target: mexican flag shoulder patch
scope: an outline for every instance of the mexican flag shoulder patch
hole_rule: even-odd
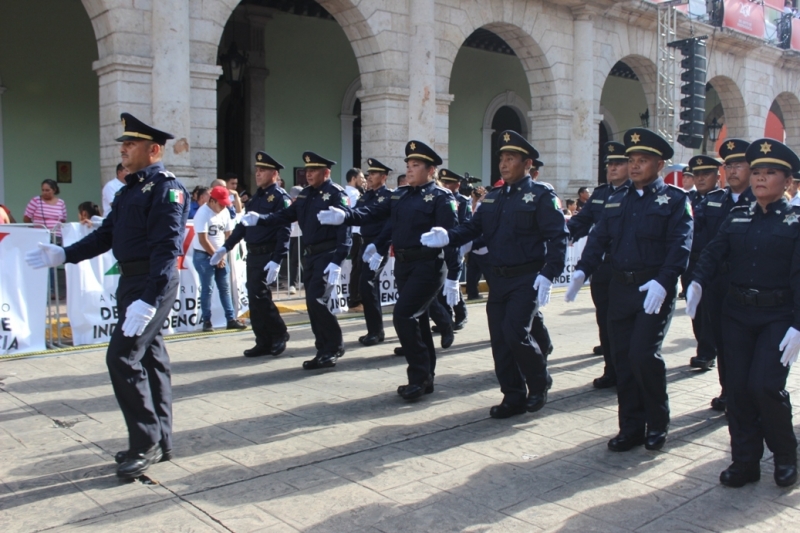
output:
[[[453,200],[452,199],[449,203],[451,207],[454,212],[457,212],[457,203]]]
[[[169,200],[171,203],[175,203],[184,204],[184,194],[182,190],[178,189],[169,189]]]

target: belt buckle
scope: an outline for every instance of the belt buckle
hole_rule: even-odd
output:
[[[627,271],[623,271],[623,275],[625,283],[630,284],[634,284],[636,283],[635,272]]]
[[[750,305],[754,306],[758,304],[758,299],[759,291],[754,289],[747,289],[743,292],[745,303],[746,305]]]

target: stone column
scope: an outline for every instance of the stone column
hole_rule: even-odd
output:
[[[436,88],[435,84],[436,30],[434,17],[435,7],[435,0],[409,0],[410,25],[409,30],[409,89],[408,112],[408,137],[419,140],[433,146],[436,141]]]
[[[435,122],[436,136],[434,145],[434,149],[442,158],[444,167],[449,166],[449,108],[454,99],[454,95],[450,94],[437,94],[436,99],[436,111]]]
[[[593,171],[596,152],[595,147],[598,131],[595,124],[594,85],[593,81],[594,13],[592,8],[585,6],[573,9],[574,22],[573,41],[573,71],[572,75],[573,93],[572,99],[574,112],[572,124],[570,169],[568,189],[577,191],[580,186],[593,186],[595,182]]]
[[[266,81],[269,75],[269,71],[266,64],[264,34],[264,27],[272,19],[255,6],[248,6],[246,19],[249,24],[249,54],[247,68],[244,81],[245,87],[244,94],[246,99],[245,106],[246,112],[245,121],[244,179],[248,184],[251,193],[256,190],[253,159],[256,151],[265,150]]]
[[[409,100],[408,90],[395,87],[379,87],[372,89],[363,89],[357,93],[361,103],[362,137],[362,154],[366,157],[374,157],[394,169],[389,183],[394,185],[396,176],[405,172],[404,153],[405,146],[410,136],[408,132]]]
[[[167,143],[164,158],[165,166],[183,180],[186,187],[194,187],[197,174],[191,163],[190,145],[191,133],[191,97],[189,0],[159,0],[152,3],[152,51],[153,55],[152,70],[152,126],[174,134],[175,140]]]
[[[531,124],[529,138],[540,153],[545,166],[540,170],[540,181],[549,183],[553,186],[560,197],[565,198],[568,193],[570,182],[569,172],[574,145],[571,140],[573,125],[573,111],[569,109],[554,109],[533,111],[529,113]]]

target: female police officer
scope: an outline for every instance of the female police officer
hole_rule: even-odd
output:
[[[687,314],[694,316],[703,292],[714,280],[718,267],[726,260],[730,265],[730,286],[723,308],[723,327],[726,373],[727,404],[733,463],[719,476],[722,484],[736,488],[759,479],[764,440],[774,455],[774,479],[779,486],[786,487],[797,482],[796,450],[797,442],[793,429],[790,398],[785,388],[789,367],[797,358],[800,351],[800,208],[789,205],[783,196],[792,179],[792,172],[800,171],[800,158],[780,141],[761,139],[750,144],[745,155],[751,169],[750,185],[757,203],[732,209],[716,236],[702,252],[687,294]]]

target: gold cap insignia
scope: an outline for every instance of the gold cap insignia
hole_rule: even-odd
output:
[[[510,134],[506,133],[503,137],[503,138],[505,142],[509,142],[510,140]]]
[[[735,144],[733,141],[729,141],[726,145],[728,150],[732,150],[735,148]]]
[[[260,161],[263,159],[263,156],[260,154],[257,155],[257,160]]]
[[[410,145],[411,150],[415,150],[416,149],[416,145],[413,141]]]
[[[640,142],[640,136],[638,133],[634,133],[631,137],[631,142],[635,144],[639,142]]]
[[[372,159],[368,159],[368,165],[372,166],[373,165],[373,161]]]
[[[608,148],[608,152],[614,153],[615,149],[614,145],[610,145]]]
[[[767,142],[765,142],[760,145],[760,151],[765,154],[770,153],[771,151],[771,144]]]
[[[311,159],[310,156],[306,156],[305,158],[305,162],[308,163],[310,163]]]

